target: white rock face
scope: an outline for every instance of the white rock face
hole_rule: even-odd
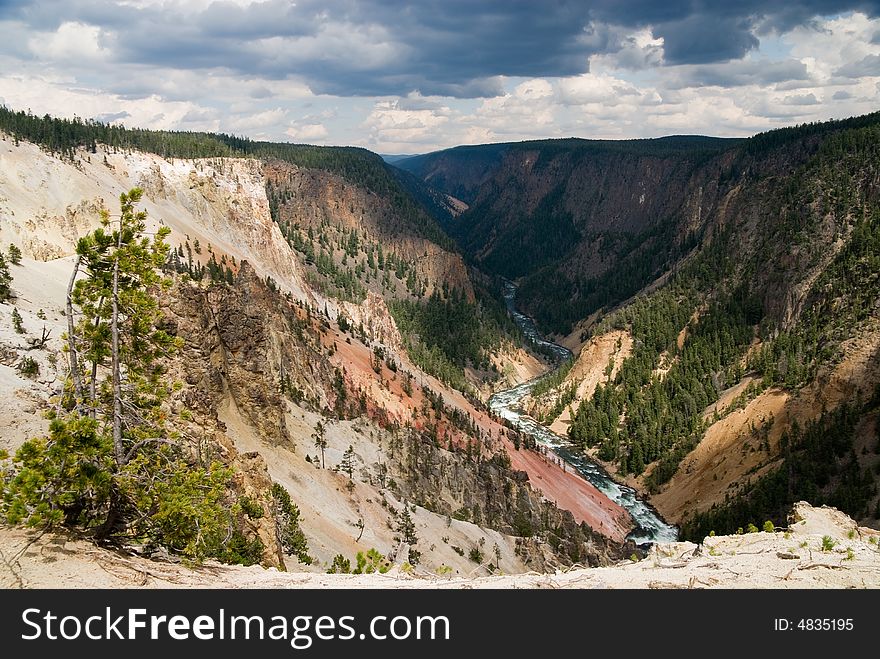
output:
[[[198,240],[202,247],[201,261],[209,260],[208,245],[220,260],[222,255],[249,261],[261,276],[272,276],[280,287],[300,299],[313,301],[297,261],[277,226],[271,220],[260,161],[249,159],[164,159],[156,155],[141,153],[115,153],[102,146],[93,154],[80,150],[74,162],[53,157],[31,143],[21,142],[17,147],[7,135],[0,143],[0,245],[17,244],[26,256],[43,262],[72,254],[78,238],[99,225],[101,209],[118,214],[118,196],[136,186],[145,190],[142,208],[147,212],[153,227],[163,223],[173,229],[169,242],[173,246]]]

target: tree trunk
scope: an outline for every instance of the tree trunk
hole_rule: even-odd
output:
[[[90,385],[90,408],[89,413],[92,419],[97,419],[97,392],[96,388],[97,378],[97,362],[92,362]]]
[[[90,397],[90,415],[92,419],[97,419],[97,394],[96,387],[98,363],[94,361],[92,361],[91,376],[89,393]],[[105,300],[105,296],[101,296],[98,303],[98,309],[102,308]],[[94,326],[97,327],[100,322],[100,315],[96,315],[94,322]]]
[[[67,290],[66,305],[66,312],[68,324],[68,336],[69,364],[71,376],[74,386],[75,406],[78,407],[82,404],[83,398],[83,387],[78,358],[73,310],[72,293],[77,275],[81,257],[78,253],[74,262],[74,266]]]
[[[124,466],[125,454],[122,442],[122,419],[121,386],[119,343],[119,301],[118,297],[119,279],[119,249],[118,246],[114,261],[113,278],[111,332],[112,332],[111,357],[113,401],[113,420],[112,427],[114,450],[117,466]],[[121,240],[121,228],[120,230],[120,242]]]

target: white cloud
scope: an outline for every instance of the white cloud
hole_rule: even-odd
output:
[[[367,131],[368,136],[362,143],[381,151],[392,152],[399,150],[403,145],[419,145],[430,144],[443,139],[443,134],[447,131],[450,120],[450,109],[444,106],[424,107],[420,109],[408,109],[413,103],[402,103],[398,100],[376,102],[370,113],[360,126]],[[454,125],[451,132],[455,132]]]
[[[188,130],[217,131],[220,127],[219,117],[213,112],[203,115],[193,114],[205,109],[191,102],[168,102],[154,95],[134,100],[88,88],[72,88],[51,77],[21,76],[0,76],[0,94],[10,106],[16,109],[30,109],[36,114],[48,113],[55,116],[71,116],[75,114],[85,118],[113,115],[125,116],[125,125],[161,130],[179,128],[185,124]],[[192,116],[204,116],[200,121],[191,121]]]
[[[289,137],[296,141],[321,141],[329,135],[328,131],[324,125],[320,123],[294,123],[289,126],[285,132]]]
[[[28,45],[33,54],[38,58],[51,61],[86,62],[94,60],[105,59],[110,56],[110,50],[105,45],[109,36],[99,27],[78,22],[66,22],[61,24],[54,33],[42,33],[29,39]]]
[[[797,27],[781,37],[781,41],[789,45],[793,56],[803,61],[812,77],[820,83],[831,82],[837,69],[862,60],[867,56],[880,54],[880,44],[871,43],[873,36],[880,27],[880,19],[870,19],[862,13],[855,13],[804,26]]]

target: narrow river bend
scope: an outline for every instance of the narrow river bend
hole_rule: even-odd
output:
[[[604,469],[570,444],[567,439],[553,432],[521,411],[520,403],[540,379],[549,375],[549,373],[512,388],[495,393],[489,400],[489,408],[520,431],[534,437],[537,443],[549,448],[610,499],[625,508],[631,515],[637,526],[627,537],[638,544],[673,541],[677,539],[677,529],[663,521],[656,512],[638,497],[635,490],[614,481]],[[573,355],[567,348],[544,339],[538,331],[532,319],[515,309],[516,286],[506,281],[504,295],[508,309],[515,321],[528,338],[550,351],[563,362]]]

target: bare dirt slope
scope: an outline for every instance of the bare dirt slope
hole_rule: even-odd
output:
[[[193,570],[176,563],[155,561],[101,549],[85,541],[58,534],[40,534],[20,529],[0,528],[0,587],[9,588],[378,588],[400,589],[423,588],[736,588],[767,589],[802,588],[880,588],[880,532],[861,527],[834,508],[817,509],[802,503],[796,505],[789,530],[707,538],[701,544],[675,543],[657,545],[645,560],[600,568],[578,568],[552,574],[525,574],[470,578],[413,575],[396,567],[386,574],[344,575],[287,572],[255,567],[226,566],[210,562]]]
[[[867,398],[880,380],[880,322],[873,321],[857,338],[843,343],[843,359],[832,368],[820,373],[817,380],[793,395],[778,389],[766,390],[745,405],[728,413],[710,427],[700,443],[683,459],[678,471],[662,491],[651,498],[651,502],[670,522],[677,523],[687,514],[708,509],[713,503],[722,503],[728,493],[751,474],[759,476],[775,465],[779,455],[779,439],[796,418],[801,426],[838,406],[843,402],[855,400],[859,393]],[[717,406],[723,411],[741,391],[739,385],[724,393]],[[717,405],[712,405],[705,413],[711,415]]]
[[[64,355],[59,352],[62,344],[61,337],[68,327],[63,308],[64,293],[72,268],[72,260],[67,258],[44,262],[23,258],[21,265],[10,265],[10,273],[13,277],[14,306],[10,303],[0,304],[0,448],[11,452],[27,439],[46,433],[49,424],[42,414],[52,396],[60,392],[64,375]],[[23,376],[18,368],[27,357],[36,361],[39,370],[34,376]],[[48,334],[45,350],[32,349],[30,341],[44,336],[44,332]],[[15,307],[21,316],[23,333],[15,331],[11,318]]]
[[[627,331],[615,330],[594,337],[579,347],[575,361],[564,379],[558,386],[536,398],[527,397],[524,402],[525,407],[534,416],[547,415],[561,396],[573,386],[576,387],[574,398],[554,419],[549,420],[551,430],[559,434],[565,435],[571,422],[571,416],[568,408],[576,410],[582,401],[591,398],[599,384],[614,379],[624,360],[632,353],[633,343],[632,336]]]
[[[577,382],[577,388],[574,400],[552,423],[550,427],[556,433],[565,435],[571,422],[570,409],[576,410],[582,401],[590,399],[600,383],[614,380],[624,360],[632,353],[633,341],[629,332],[617,330],[594,337],[582,348],[574,365],[560,388],[566,388]]]

